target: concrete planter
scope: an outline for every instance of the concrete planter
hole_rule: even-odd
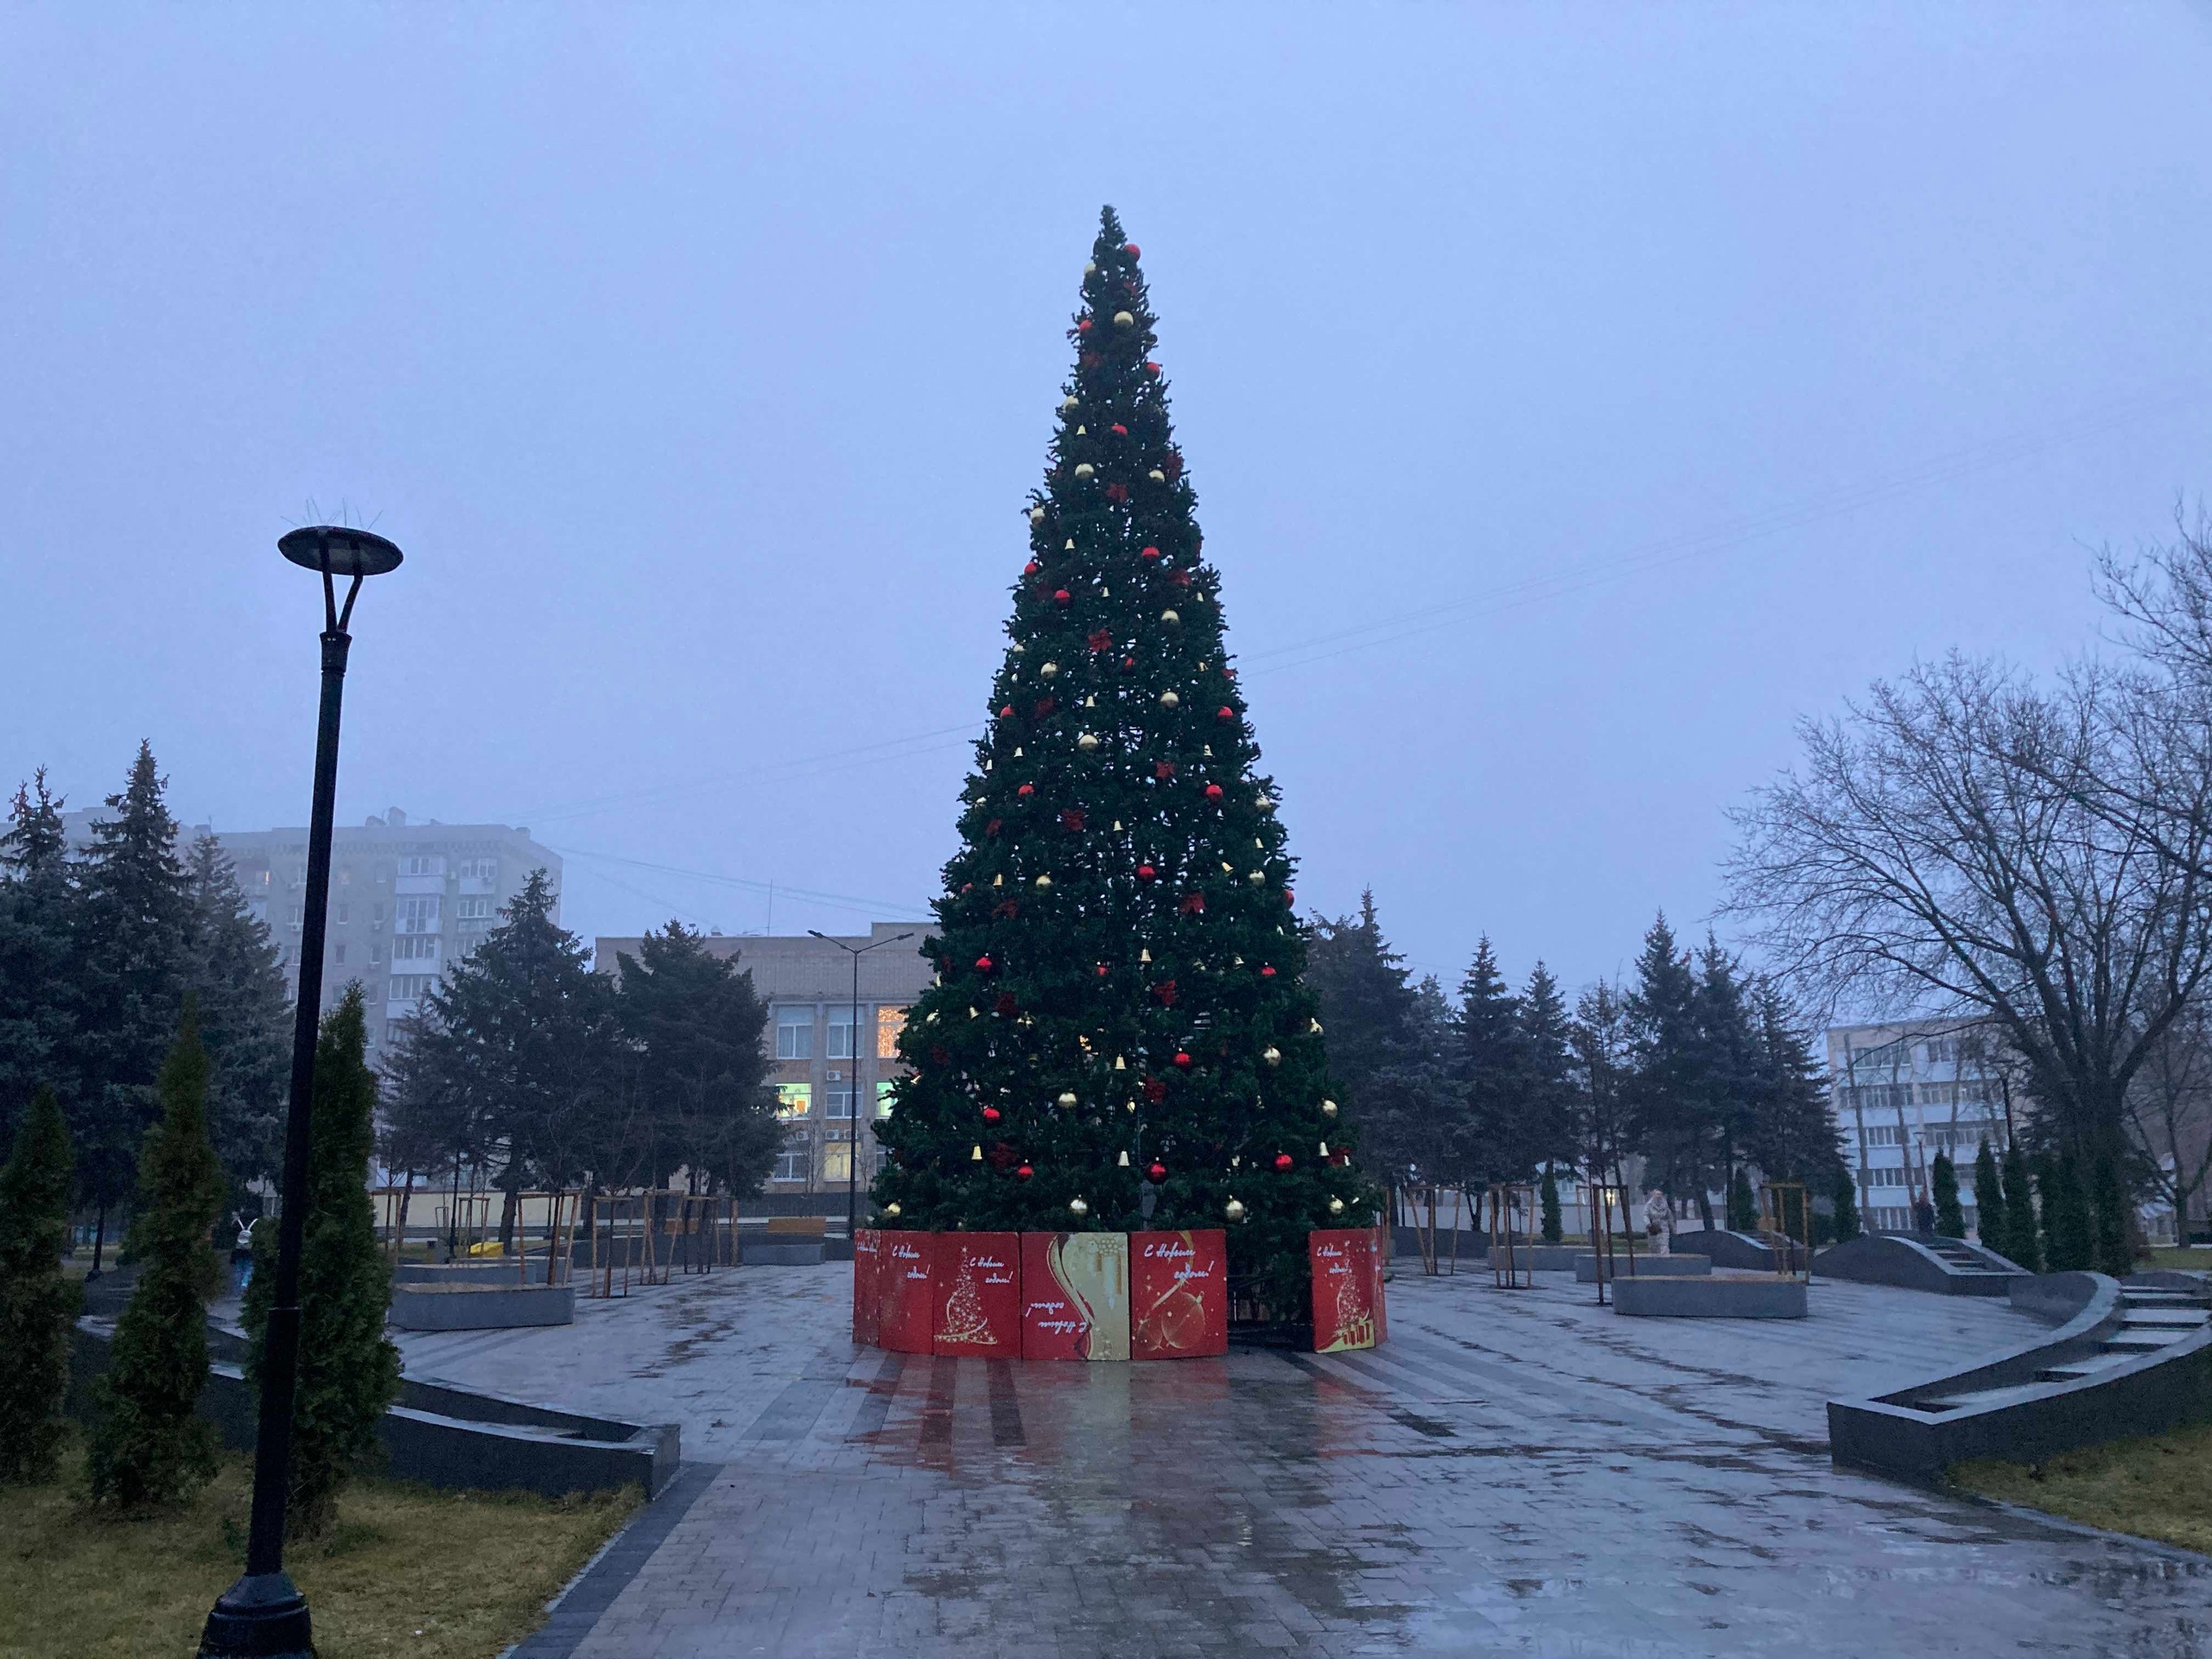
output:
[[[1617,1313],[1630,1317],[1783,1319],[1808,1317],[1807,1286],[1801,1281],[1778,1278],[1676,1277],[1662,1278],[1616,1279],[1611,1288]]]
[[[740,1246],[742,1265],[810,1266],[821,1264],[824,1259],[824,1240],[821,1238],[778,1237],[772,1236],[762,1239],[744,1238]]]
[[[1625,1284],[1633,1279],[1706,1277],[1711,1274],[1713,1263],[1708,1256],[1688,1254],[1662,1256],[1637,1255],[1631,1275],[1625,1256],[1616,1255],[1610,1281]],[[1597,1258],[1586,1251],[1576,1255],[1573,1264],[1577,1283],[1595,1283],[1597,1279]]]
[[[552,1287],[463,1283],[394,1284],[388,1318],[391,1325],[403,1330],[431,1331],[496,1329],[564,1325],[574,1323],[575,1292],[572,1285]]]
[[[401,1262],[394,1268],[394,1285],[416,1285],[488,1284],[519,1287],[523,1278],[514,1262],[493,1260],[445,1263]],[[547,1262],[541,1255],[528,1262],[529,1283],[544,1284]]]

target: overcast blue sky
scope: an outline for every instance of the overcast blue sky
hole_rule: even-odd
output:
[[[1450,978],[1486,930],[1516,977],[1540,955],[1577,984],[1624,961],[1656,906],[1693,926],[1714,906],[1729,805],[1793,757],[1792,720],[1952,644],[2047,665],[2094,638],[2088,550],[2158,536],[2212,479],[2212,12],[2203,5],[1008,8],[8,7],[0,35],[0,778],[45,763],[75,805],[115,788],[139,737],[152,739],[182,817],[245,829],[305,817],[318,599],[271,544],[311,512],[373,521],[409,554],[358,614],[340,811],[524,823],[568,858],[566,919],[588,935],[683,918],[733,931],[802,928],[918,913],[950,848],[963,725],[981,720],[1098,205],[1112,200],[1145,251],[1181,437],[1308,905],[1341,912],[1370,884],[1408,956]]]

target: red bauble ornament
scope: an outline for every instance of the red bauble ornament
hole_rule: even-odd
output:
[[[1286,887],[1283,891],[1283,894],[1287,906],[1294,906],[1294,892],[1291,888]]]
[[[1205,798],[1211,802],[1217,802],[1224,798],[1224,791],[1222,786],[1217,784],[1209,784],[1205,791]]]
[[[1128,436],[1128,429],[1125,425],[1117,423],[1112,425],[1110,429],[1116,436]]]
[[[1189,1070],[1193,1064],[1192,1058],[1188,1052],[1179,1050],[1173,1057],[1173,1063],[1178,1069]]]
[[[1145,370],[1150,376],[1158,377],[1161,372],[1161,365],[1156,361],[1147,359],[1145,364]]]
[[[1103,978],[1109,976],[1109,965],[1103,963],[1096,964],[1096,976]]]
[[[1160,1184],[1166,1179],[1168,1172],[1164,1164],[1155,1160],[1148,1167],[1146,1173],[1148,1179],[1155,1185]]]
[[[1148,884],[1156,879],[1157,874],[1156,868],[1148,863],[1141,863],[1136,868],[1135,874],[1136,877],[1141,882]]]
[[[1225,721],[1232,721],[1236,718],[1234,709],[1230,706],[1223,705],[1217,711],[1217,719]]]
[[[1133,671],[1137,664],[1133,656],[1124,656],[1122,665],[1124,672]]]
[[[1049,716],[1056,709],[1056,700],[1049,696],[1038,700],[1033,706],[1033,717],[1040,720]]]
[[[1038,573],[1041,567],[1037,561],[1033,560],[1027,561],[1023,569],[1023,575],[1033,575]]]
[[[1139,259],[1141,256],[1141,251],[1137,245],[1132,243],[1125,244],[1125,251],[1132,261]]]
[[[1002,1115],[998,1108],[992,1106],[987,1106],[982,1109],[982,1116],[986,1124],[995,1124],[1000,1121]]]
[[[1082,334],[1087,334],[1092,329],[1092,321],[1090,318],[1086,317],[1079,320],[1077,326],[1077,333]]]
[[[1055,590],[1053,599],[1056,605],[1065,607],[1071,602],[1071,595],[1068,589],[1062,588]]]
[[[1157,561],[1162,556],[1159,549],[1155,546],[1146,546],[1141,550],[1141,559],[1148,562]]]
[[[995,964],[989,955],[986,954],[978,957],[974,965],[978,973],[987,975],[994,970]]]
[[[959,891],[962,897],[973,891],[974,883],[964,883]]]
[[[999,711],[999,717],[1002,719],[1010,719],[1014,717],[1014,711],[1012,705],[1003,705]]]
[[[1028,1163],[1025,1162],[1017,1167],[1014,1173],[1018,1179],[1027,1180],[1032,1179],[1034,1173],[1033,1168]]]
[[[1287,1172],[1294,1166],[1294,1160],[1291,1155],[1287,1153],[1279,1153],[1273,1162],[1277,1172]]]
[[[1262,977],[1271,978],[1276,976],[1276,969],[1271,965],[1263,965],[1260,971]]]
[[[1034,785],[1025,782],[1018,787],[1017,793],[1018,798],[1026,798],[1034,794]]]
[[[1179,569],[1174,572],[1171,579],[1173,584],[1179,589],[1188,589],[1192,585],[1192,580],[1190,571],[1186,569]]]

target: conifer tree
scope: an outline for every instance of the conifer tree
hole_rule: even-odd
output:
[[[213,1427],[194,1414],[209,1370],[204,1315],[222,1274],[210,1241],[226,1189],[208,1137],[206,1114],[210,1065],[198,1034],[195,1000],[186,997],[173,1046],[158,1077],[162,1118],[144,1138],[130,1243],[142,1266],[137,1283],[116,1328],[109,1369],[96,1388],[97,1411],[89,1441],[88,1471],[93,1501],[125,1509],[181,1502],[213,1476]]]
[[[1948,1152],[1938,1150],[1933,1161],[1930,1181],[1936,1217],[1935,1232],[1940,1236],[1963,1240],[1966,1231],[1955,1166]]]
[[[768,1006],[755,994],[750,972],[707,950],[701,935],[671,920],[664,932],[645,932],[637,956],[620,955],[619,1019],[632,1054],[641,1103],[639,1141],[651,1185],[660,1187],[678,1166],[718,1179],[732,1193],[753,1194],[772,1168],[784,1136],[766,1079],[769,1063],[763,1040]],[[866,1122],[866,1104],[855,1101],[855,1109]]]
[[[2042,1202],[2043,1253],[2049,1272],[2086,1271],[2093,1267],[2090,1219],[2078,1160],[2069,1149],[2044,1158],[2037,1184]]]
[[[302,1536],[318,1535],[332,1523],[340,1490],[377,1452],[378,1425],[398,1390],[401,1357],[384,1332],[391,1270],[378,1244],[365,1175],[373,1146],[376,1078],[365,1062],[365,1022],[360,986],[355,982],[321,1021],[314,1078],[305,1217],[301,1260],[301,1326],[288,1504],[289,1524]],[[264,1221],[255,1229],[256,1269],[243,1313],[251,1340],[246,1374],[257,1395],[269,1309],[273,1300],[273,1226]]]
[[[211,1136],[234,1187],[276,1174],[281,1166],[283,1109],[289,1078],[290,1024],[288,994],[279,952],[266,923],[252,914],[231,860],[211,834],[193,842],[184,863],[188,921],[183,976],[199,997],[202,1038],[212,1062],[209,1109]]]
[[[1848,1169],[1839,1165],[1834,1173],[1831,1190],[1834,1210],[1834,1226],[1837,1243],[1844,1243],[1858,1237],[1861,1231],[1858,1205],[1856,1183]]]
[[[2133,1271],[2130,1207],[2119,1173],[2119,1159],[2107,1144],[2101,1144],[2084,1170],[2092,1213],[2092,1247],[2096,1269],[2115,1277],[2125,1277]]]
[[[1456,1073],[1465,1096],[1469,1141],[1466,1180],[1478,1184],[1529,1179],[1545,1148],[1532,1130],[1527,1096],[1530,1069],[1518,1008],[1497,963],[1487,936],[1479,938],[1475,955],[1461,982],[1454,1022],[1458,1052]]]
[[[1015,585],[1010,641],[992,689],[989,732],[978,742],[928,953],[939,979],[909,1015],[901,1054],[912,1069],[880,1135],[891,1154],[873,1186],[876,1205],[897,1225],[928,1228],[1133,1228],[1146,1219],[1140,1184],[1152,1186],[1152,1225],[1227,1228],[1235,1293],[1286,1319],[1306,1306],[1308,1230],[1371,1221],[1377,1194],[1349,1161],[1355,1136],[1337,1105],[1293,908],[1292,864],[1224,639],[1218,572],[1203,558],[1192,487],[1173,438],[1140,257],[1109,207],[1088,265],[1046,482],[1029,505],[1030,556]]]
[[[2044,1261],[2027,1158],[2017,1143],[2008,1148],[2002,1163],[2004,1198],[2003,1218],[2005,1230],[2001,1253],[2031,1274],[2043,1271]]]
[[[1758,1203],[1751,1185],[1746,1166],[1738,1163],[1732,1173],[1727,1196],[1727,1225],[1732,1231],[1755,1231],[1760,1224]]]
[[[1559,1244],[1563,1237],[1563,1226],[1559,1191],[1553,1165],[1548,1160],[1543,1167],[1540,1192],[1542,1240],[1548,1244]]]
[[[1648,1159],[1647,1179],[1674,1197],[1692,1190],[1703,1204],[1707,1170],[1701,1147],[1705,1100],[1697,982],[1662,913],[1648,931],[1635,965],[1635,982],[1624,1000],[1633,1061],[1628,1088],[1630,1143]]]
[[[50,793],[43,768],[16,792],[6,831],[0,834],[0,1134],[12,1137],[20,1116],[39,1087],[54,1088],[66,1109],[79,1099],[77,1036],[78,967],[75,893],[67,855],[61,800]]]
[[[0,1484],[36,1484],[54,1479],[66,1425],[61,1410],[68,1383],[73,1322],[81,1294],[62,1274],[60,1258],[67,1242],[74,1166],[67,1126],[54,1089],[37,1090],[15,1136],[11,1158],[0,1173]]]
[[[1555,1167],[1571,1173],[1579,1163],[1581,1148],[1572,1040],[1572,1021],[1557,982],[1541,959],[1534,966],[1515,1007],[1523,1065],[1522,1094],[1529,1141],[1549,1173]]]
[[[105,1212],[129,1192],[143,1135],[161,1107],[154,1085],[176,1025],[188,956],[191,908],[186,874],[176,852],[177,826],[165,803],[165,788],[149,745],[142,742],[123,791],[105,799],[113,816],[92,821],[93,842],[78,868],[81,895],[79,1040],[86,1090],[78,1115],[79,1176],[87,1197]]]
[[[1979,1145],[1974,1166],[1974,1186],[1976,1200],[1977,1223],[1982,1245],[2012,1259],[2006,1247],[2009,1242],[2000,1175],[1990,1143],[1983,1139]]]

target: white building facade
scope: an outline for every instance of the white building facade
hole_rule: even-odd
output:
[[[1932,1204],[1931,1176],[1936,1154],[1948,1152],[1959,1173],[1961,1198],[1970,1235],[1980,1236],[1972,1177],[1978,1149],[1986,1142],[1999,1158],[2012,1141],[2010,1084],[2001,1067],[1988,1059],[1988,1045],[1974,1027],[1954,1020],[1830,1027],[1826,1036],[1832,1109],[1841,1135],[1843,1158],[1856,1180],[1862,1224],[1871,1230],[1912,1231],[1916,1200]]]

